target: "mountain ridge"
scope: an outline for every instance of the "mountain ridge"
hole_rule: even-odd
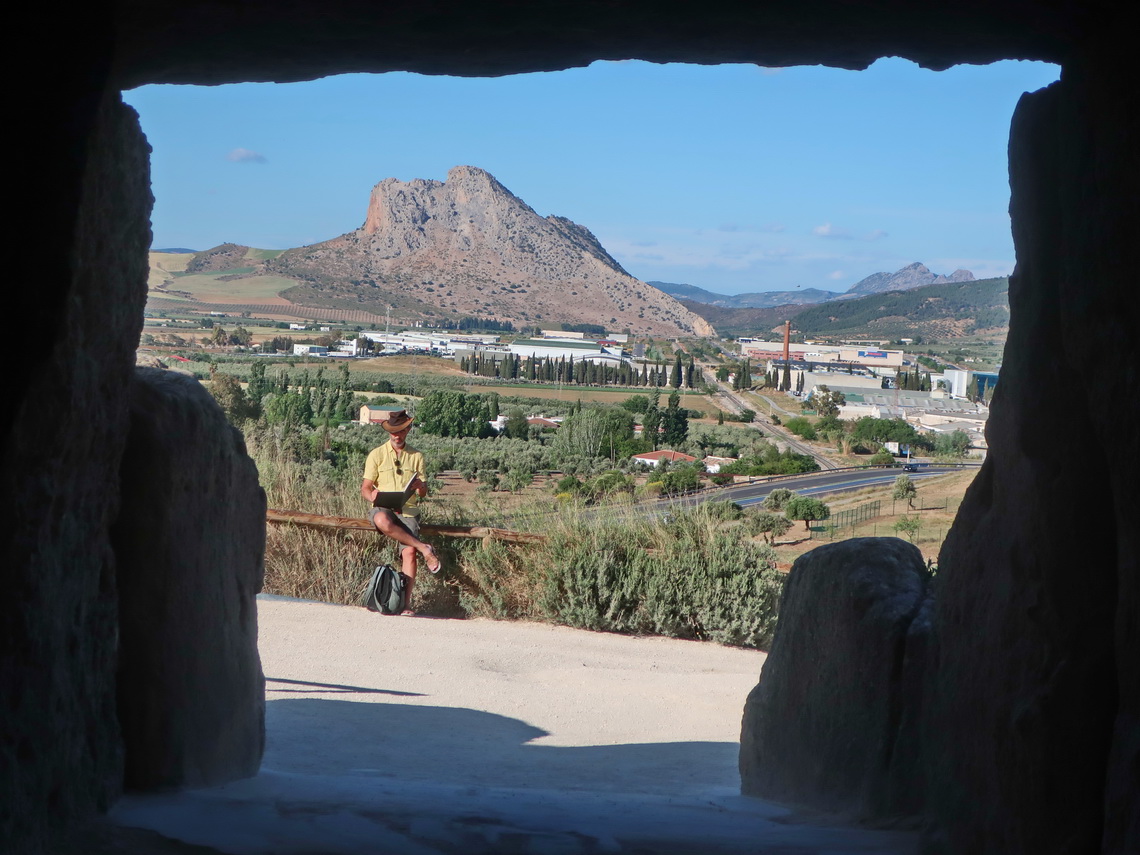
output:
[[[882,272],[871,274],[842,292],[811,288],[779,291],[741,293],[737,295],[723,295],[691,284],[654,281],[647,283],[677,298],[725,308],[774,308],[790,305],[807,305],[836,300],[844,300],[876,293],[907,290],[928,285],[975,281],[974,275],[968,270],[958,269],[949,275],[934,274],[922,262],[914,262],[893,273]]]
[[[564,322],[600,324],[608,329],[629,328],[633,333],[659,335],[711,335],[715,333],[705,320],[671,297],[632,277],[607,251],[588,228],[560,216],[542,217],[486,171],[469,165],[451,168],[446,181],[385,179],[373,187],[364,223],[359,229],[315,245],[287,250],[264,264],[265,272],[297,279],[300,284],[282,293],[284,298],[308,304],[324,301],[341,307],[350,302],[359,308],[393,306],[428,320],[476,315],[512,321],[516,326]]]
[[[940,338],[991,334],[1003,338],[1009,322],[1008,276],[994,279],[936,283],[903,290],[869,294],[811,305],[790,305],[762,308],[729,308],[683,300],[687,307],[702,314],[722,335],[781,335],[784,321],[791,320],[795,334],[812,337],[877,336],[894,339],[918,335]]]

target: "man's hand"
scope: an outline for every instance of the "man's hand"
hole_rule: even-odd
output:
[[[377,486],[373,481],[365,479],[362,483],[361,492],[362,497],[370,503],[374,501],[379,492]]]
[[[421,498],[426,497],[428,490],[427,484],[417,475],[412,483],[415,491]]]

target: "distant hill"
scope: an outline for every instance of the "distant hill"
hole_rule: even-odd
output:
[[[739,336],[780,334],[783,322],[790,319],[797,334],[815,337],[874,337],[895,339],[920,335],[927,338],[945,338],[992,333],[1003,338],[1009,323],[1008,278],[944,283],[805,306],[791,305],[769,309],[736,309],[683,300],[687,308],[699,313],[723,335]]]
[[[757,292],[734,295],[723,295],[692,285],[651,281],[647,283],[679,299],[695,301],[715,306],[733,308],[771,308],[788,305],[813,304],[839,298],[842,293],[810,288],[785,291]]]
[[[676,298],[724,308],[769,308],[816,304],[834,300],[847,300],[871,294],[907,290],[928,285],[975,281],[971,271],[960,269],[947,276],[933,273],[923,263],[915,262],[893,273],[879,272],[866,277],[842,293],[814,288],[724,295],[694,285],[653,281],[647,283]]]
[[[1003,338],[1009,323],[1008,277],[992,279],[946,282],[832,302],[810,307],[796,314],[792,325],[802,334],[809,336],[869,336],[895,339],[917,335],[940,339],[992,333]]]
[[[699,314],[716,329],[721,336],[765,336],[779,329],[781,335],[784,321],[790,319],[811,306],[789,306],[770,308],[735,308],[719,306],[682,299],[682,304],[691,311]]]

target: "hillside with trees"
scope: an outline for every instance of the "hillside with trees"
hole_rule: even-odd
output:
[[[799,333],[808,336],[876,335],[892,339],[907,337],[946,338],[981,334],[990,330],[1004,338],[1009,322],[1008,277],[992,279],[931,285],[904,291],[881,293],[850,301],[835,301],[807,308],[795,315],[794,325]]]
[[[777,308],[757,308],[737,309],[682,300],[686,308],[699,314],[725,336],[766,335],[777,331],[785,320],[791,320],[798,335],[813,337],[839,337],[868,336],[888,339],[911,338],[941,339],[992,334],[994,338],[1004,339],[1009,324],[1008,277],[936,284],[900,291],[873,294],[855,299],[830,301],[810,306],[790,305]]]

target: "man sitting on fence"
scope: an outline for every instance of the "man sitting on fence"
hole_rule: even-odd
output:
[[[409,483],[414,492],[398,511],[378,506],[371,512],[371,520],[378,531],[400,543],[401,571],[406,577],[406,607],[402,615],[414,615],[411,596],[415,580],[418,556],[422,556],[429,572],[438,573],[441,563],[433,548],[419,539],[418,500],[427,495],[428,489],[423,479],[425,472],[423,455],[405,444],[413,419],[406,411],[400,410],[391,414],[381,425],[390,436],[388,442],[372,450],[367,457],[360,495],[374,503],[379,493],[402,492]]]

